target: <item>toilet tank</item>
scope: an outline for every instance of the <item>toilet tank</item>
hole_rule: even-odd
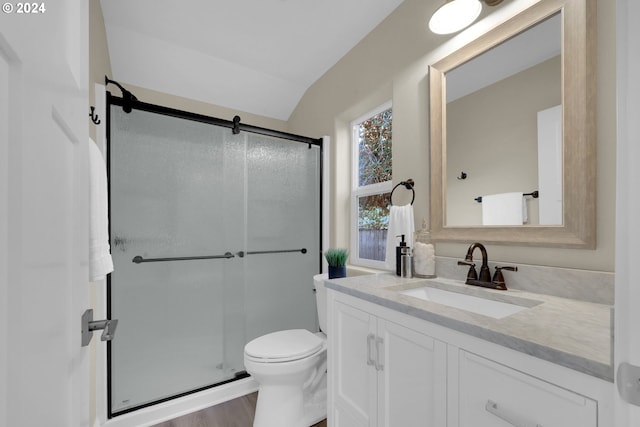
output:
[[[317,308],[320,330],[326,333],[327,329],[327,325],[326,321],[327,315],[327,304],[326,289],[324,285],[324,281],[328,279],[328,274],[318,274],[313,277]]]

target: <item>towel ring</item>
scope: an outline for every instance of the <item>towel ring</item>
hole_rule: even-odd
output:
[[[411,190],[413,194],[412,195],[411,205],[413,205],[415,198],[414,182],[413,179],[409,179],[406,181],[402,181],[394,186],[391,192],[390,197],[390,205],[393,205],[392,198],[393,193],[397,187],[402,186],[404,186],[407,190]]]

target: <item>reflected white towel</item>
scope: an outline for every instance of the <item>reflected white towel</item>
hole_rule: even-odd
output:
[[[108,231],[108,206],[107,177],[105,161],[99,149],[94,141],[89,139],[89,179],[90,193],[89,268],[89,275],[90,281],[95,281],[103,278],[109,273],[113,271],[113,264],[110,249]]]
[[[526,201],[522,192],[513,192],[482,196],[482,213],[483,225],[523,225],[527,220],[527,212]]]
[[[413,236],[415,228],[414,221],[414,215],[413,206],[409,204],[404,206],[390,206],[389,220],[387,236],[386,255],[385,261],[386,268],[395,272],[396,268],[396,246],[398,246],[400,241],[400,237],[395,237],[404,234],[408,246],[413,248]]]

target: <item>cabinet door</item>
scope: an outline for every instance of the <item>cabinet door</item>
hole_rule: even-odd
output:
[[[379,366],[379,395],[378,426],[391,427],[441,427],[446,425],[446,369],[438,368],[446,365],[446,344],[413,330],[389,321],[378,319],[377,362]]]
[[[374,366],[373,353],[375,349],[376,325],[376,318],[370,314],[345,304],[336,301],[335,306],[333,327],[328,335],[333,347],[328,349],[333,362],[328,372],[332,379],[334,401],[333,414],[333,426],[338,427],[355,427],[376,426],[377,392],[377,372]]]
[[[461,351],[459,361],[459,427],[504,427],[519,426],[566,427],[597,427],[597,406],[596,402],[583,396],[470,353]]]

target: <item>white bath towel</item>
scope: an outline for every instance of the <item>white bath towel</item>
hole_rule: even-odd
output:
[[[108,208],[107,177],[105,161],[99,149],[94,141],[89,139],[89,179],[90,193],[89,268],[89,277],[90,281],[95,281],[103,278],[109,273],[113,271],[113,264],[110,252],[108,229]]]
[[[482,196],[482,221],[483,225],[523,225],[527,220],[527,210],[526,201],[522,192],[513,192],[509,193],[504,193]]]
[[[409,247],[413,247],[413,236],[415,228],[414,221],[414,213],[412,204],[402,206],[390,206],[389,220],[387,236],[386,255],[385,262],[386,268],[395,272],[396,268],[396,248],[401,240],[395,236],[405,235],[405,241]]]

